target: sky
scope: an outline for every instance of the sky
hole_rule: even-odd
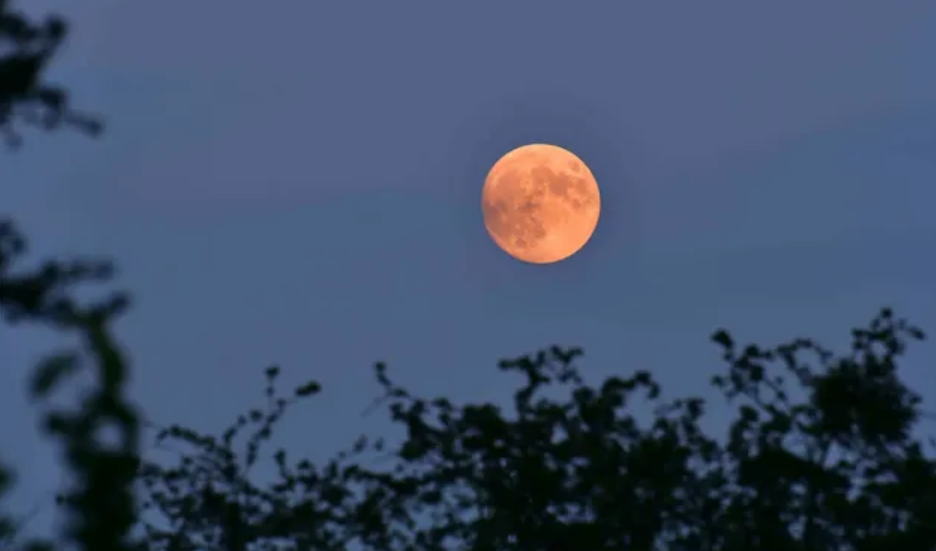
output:
[[[769,344],[809,335],[837,347],[884,305],[936,332],[936,186],[936,4],[920,1],[801,4],[565,2],[278,2],[275,9],[259,9],[254,1],[156,2],[43,0],[30,9],[60,11],[73,19],[74,39],[50,75],[73,89],[75,104],[107,118],[107,134],[97,141],[70,134],[28,135],[24,150],[2,156],[3,215],[12,214],[32,240],[34,256],[93,253],[115,258],[136,305],[117,328],[134,364],[133,395],[151,420],[220,432],[239,411],[261,403],[262,368],[280,363],[286,384],[317,378],[326,391],[286,420],[278,439],[297,453],[323,460],[363,432],[396,435],[381,417],[360,415],[378,392],[370,371],[374,360],[388,361],[391,375],[419,393],[504,403],[518,381],[497,372],[495,362],[553,344],[584,346],[583,370],[592,382],[646,368],[663,383],[665,396],[700,395],[718,401],[706,381],[722,367],[708,335],[725,326],[740,340]],[[590,166],[602,190],[602,218],[590,243],[570,260],[551,266],[522,265],[496,248],[481,224],[480,193],[486,171],[505,151],[532,141],[568,147]],[[36,434],[35,412],[23,392],[31,363],[64,342],[49,332],[20,329],[0,332],[0,409],[3,456],[21,476],[11,506],[24,510],[41,504],[38,528],[50,522],[50,496],[60,478],[54,448]],[[931,400],[935,344],[912,348],[904,377]],[[731,416],[714,406],[708,425],[723,431]]]

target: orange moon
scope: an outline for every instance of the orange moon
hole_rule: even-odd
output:
[[[493,165],[484,183],[482,194],[482,210],[486,229],[496,244],[512,257],[528,263],[545,264],[561,261],[571,256],[581,249],[594,233],[600,214],[600,193],[596,180],[587,165],[573,153],[560,147],[546,144],[529,144],[508,152]]]

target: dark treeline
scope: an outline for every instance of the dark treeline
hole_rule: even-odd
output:
[[[77,287],[92,283],[114,286],[112,265],[103,261],[51,259],[37,264],[25,262],[26,241],[11,220],[0,218],[0,305],[10,332],[19,324],[38,324],[81,338],[78,349],[50,356],[32,368],[28,376],[41,430],[56,442],[71,485],[61,489],[57,510],[65,519],[63,533],[34,541],[23,537],[17,514],[3,498],[14,482],[11,465],[0,469],[0,541],[3,549],[76,549],[86,551],[304,550],[443,551],[618,551],[622,550],[715,551],[933,551],[936,547],[936,464],[931,443],[914,436],[924,417],[920,396],[902,382],[899,368],[908,345],[923,338],[923,333],[885,308],[863,328],[852,330],[852,347],[837,354],[806,338],[771,347],[737,344],[721,329],[710,337],[724,358],[725,370],[711,379],[714,389],[734,406],[735,416],[725,435],[707,435],[699,425],[707,403],[697,396],[664,401],[651,374],[643,372],[586,385],[577,368],[579,349],[555,347],[499,364],[500,370],[525,376],[509,407],[485,403],[454,404],[444,397],[418,397],[394,383],[381,363],[374,370],[383,392],[374,403],[406,431],[398,443],[349,435],[350,448],[324,463],[289,457],[288,449],[271,449],[269,441],[284,413],[322,390],[314,381],[284,392],[277,384],[279,367],[266,368],[262,390],[265,407],[245,411],[222,434],[207,434],[183,423],[158,428],[157,442],[173,441],[179,451],[174,460],[155,462],[141,454],[141,417],[127,393],[128,362],[111,329],[128,304],[125,294],[105,290],[98,301],[80,302],[73,297]],[[29,19],[0,0],[0,128],[11,153],[39,130],[77,130],[95,137],[104,129],[98,119],[73,109],[66,89],[45,82],[45,70],[68,36],[63,18]],[[67,392],[70,374],[90,369],[94,381],[75,410],[57,410],[45,400],[56,392]],[[654,403],[654,421],[640,425],[628,411],[636,393]],[[262,460],[273,462],[276,477],[262,482],[251,476],[251,466]],[[99,437],[102,427],[117,427],[120,442],[105,444]]]

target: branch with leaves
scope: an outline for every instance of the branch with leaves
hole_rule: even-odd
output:
[[[64,462],[75,485],[63,494],[67,514],[65,539],[78,549],[101,551],[131,551],[130,531],[135,523],[137,510],[132,490],[139,462],[139,425],[135,409],[125,398],[129,364],[111,334],[111,324],[127,306],[127,295],[113,292],[94,302],[80,302],[74,297],[78,285],[106,282],[113,277],[113,267],[107,262],[91,260],[63,261],[51,260],[31,269],[22,266],[27,242],[10,220],[0,220],[0,310],[7,322],[40,324],[81,338],[82,349],[52,355],[34,369],[31,389],[34,400],[42,406],[56,388],[80,369],[93,369],[95,387],[88,389],[77,409],[44,411],[41,427],[62,445]],[[34,126],[48,130],[70,127],[94,136],[103,130],[100,120],[73,109],[66,89],[45,81],[47,68],[63,44],[69,30],[63,18],[53,15],[38,23],[13,9],[8,0],[0,0],[0,113],[0,130],[10,147],[21,145],[23,127]],[[0,520],[0,536],[6,549],[17,543],[27,550],[51,549],[51,542],[16,542],[20,526],[8,516]],[[101,431],[116,428],[120,440],[115,448],[103,442]],[[9,470],[0,468],[0,495],[10,487],[12,476]]]

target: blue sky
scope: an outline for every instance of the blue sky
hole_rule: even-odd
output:
[[[359,415],[376,392],[369,366],[386,359],[394,376],[418,391],[476,400],[504,400],[513,381],[496,373],[495,361],[555,343],[585,347],[584,369],[593,380],[638,369],[652,369],[670,395],[711,394],[706,381],[720,365],[707,336],[720,325],[765,344],[807,334],[841,346],[849,330],[886,305],[936,331],[936,225],[932,213],[936,197],[936,3],[833,2],[799,7],[735,2],[676,5],[624,3],[280,2],[274,11],[243,0],[193,3],[103,0],[79,5],[48,0],[36,4],[73,16],[76,35],[53,76],[73,87],[77,104],[106,115],[110,128],[102,142],[69,135],[31,136],[21,153],[3,156],[4,206],[33,238],[35,254],[92,253],[114,256],[137,305],[118,328],[136,367],[133,392],[152,419],[218,430],[236,413],[260,399],[261,368],[280,362],[289,381],[318,378],[326,394],[288,420],[280,436],[293,449],[322,459],[363,431],[387,433],[385,421]],[[547,267],[519,264],[495,248],[483,228],[478,202],[484,174],[501,153],[533,140],[570,148],[590,165],[602,189],[603,217],[590,244],[569,261]],[[53,450],[38,438],[22,387],[30,362],[63,341],[39,330],[0,333],[5,368],[0,373],[0,416],[16,421],[0,427],[5,459],[16,464],[22,478],[13,504],[26,509],[49,494],[59,480]],[[906,377],[918,389],[932,388],[933,343],[915,349]],[[708,422],[717,431],[729,420],[717,407]]]

